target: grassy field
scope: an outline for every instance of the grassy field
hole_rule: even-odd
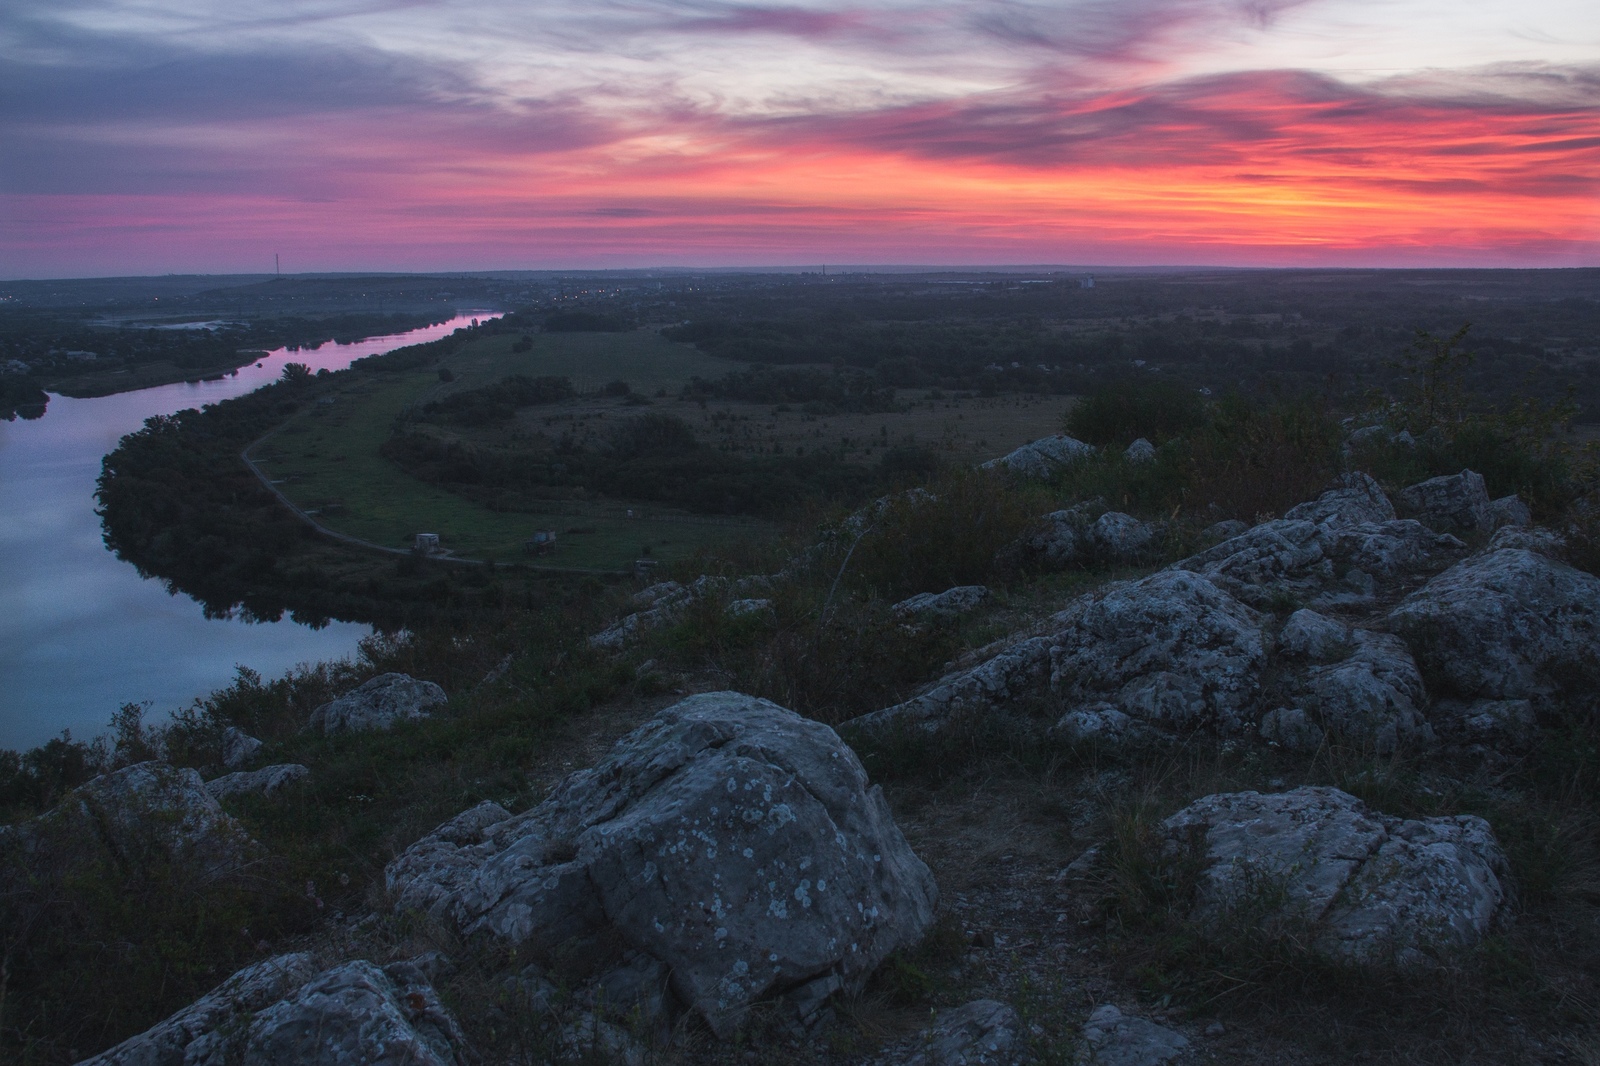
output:
[[[444,546],[458,556],[587,569],[625,569],[644,553],[667,562],[744,536],[765,534],[772,527],[762,522],[695,515],[660,506],[613,500],[553,502],[547,514],[496,512],[414,479],[382,458],[378,451],[403,409],[454,389],[492,383],[511,373],[570,375],[580,387],[592,387],[628,374],[637,388],[679,386],[692,374],[725,371],[727,365],[652,334],[538,335],[533,352],[511,353],[512,337],[492,337],[469,347],[447,361],[458,380],[443,386],[434,368],[395,375],[357,377],[284,425],[251,453],[261,468],[291,500],[331,529],[389,547],[408,548],[417,532],[438,532]],[[525,553],[522,543],[543,528],[558,533],[556,551],[535,558]]]
[[[532,351],[513,352],[517,336],[489,336],[444,360],[455,379],[444,383],[434,367],[407,373],[356,376],[289,421],[254,450],[252,456],[286,496],[331,529],[388,547],[406,548],[418,532],[438,532],[446,549],[459,556],[577,568],[624,569],[644,554],[668,562],[745,536],[766,534],[773,527],[757,520],[697,515],[656,504],[611,499],[551,501],[546,512],[497,512],[403,473],[378,453],[400,415],[456,391],[488,386],[511,374],[567,376],[584,396],[520,411],[518,423],[525,433],[571,434],[580,445],[597,443],[616,422],[650,411],[666,411],[689,423],[700,440],[729,453],[794,455],[830,451],[851,462],[872,463],[893,446],[930,447],[952,462],[978,462],[1058,430],[1069,401],[1059,397],[947,397],[924,390],[902,391],[903,410],[886,414],[813,415],[772,405],[678,399],[690,376],[717,378],[738,367],[650,332],[534,335]],[[539,529],[557,533],[557,550],[533,560],[522,546]],[[623,380],[652,403],[640,407],[597,391],[613,380]]]

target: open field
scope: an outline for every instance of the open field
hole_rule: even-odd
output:
[[[771,527],[746,519],[700,516],[666,507],[611,500],[554,500],[548,513],[499,513],[412,478],[381,457],[378,451],[404,408],[435,396],[441,383],[433,368],[383,377],[361,376],[330,393],[308,411],[293,417],[254,450],[251,456],[287,497],[330,529],[389,547],[408,548],[416,532],[439,532],[444,546],[458,556],[589,569],[622,569],[644,553],[667,562]],[[483,343],[484,353],[470,350],[451,360],[467,383],[497,380],[510,372],[546,373],[540,349],[508,359],[511,338],[491,338]],[[617,364],[592,357],[593,346],[579,343],[564,347],[561,370],[587,365],[602,382],[610,379],[600,368],[619,364],[646,381],[651,350],[688,353],[687,365],[702,357],[681,345],[628,343],[634,335],[626,335]],[[522,544],[540,528],[558,532],[557,550],[536,559],[525,554]]]
[[[815,415],[781,405],[678,399],[678,393],[691,376],[717,378],[739,367],[651,333],[534,334],[532,351],[512,352],[515,336],[486,337],[443,361],[455,380],[442,382],[435,367],[392,375],[360,375],[335,388],[308,410],[293,417],[252,451],[252,457],[285,496],[332,530],[388,547],[406,548],[417,532],[438,532],[446,548],[458,556],[506,561],[528,558],[522,545],[537,529],[557,532],[557,548],[538,563],[573,568],[621,569],[644,553],[667,562],[772,527],[754,519],[699,515],[657,504],[618,499],[553,499],[546,510],[497,511],[416,479],[382,457],[379,450],[403,414],[451,393],[491,385],[512,374],[568,376],[583,395],[568,401],[523,409],[509,429],[514,434],[570,435],[579,446],[596,445],[621,421],[652,411],[671,413],[687,422],[701,441],[729,453],[802,455],[830,451],[851,462],[873,463],[892,447],[925,446],[952,462],[979,462],[1059,429],[1068,401],[1054,396],[949,397],[932,390],[902,391],[903,410],[879,414]],[[649,405],[597,393],[612,380],[625,380]],[[441,436],[476,438],[482,433],[470,427]]]

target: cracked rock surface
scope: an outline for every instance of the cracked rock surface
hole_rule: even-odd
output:
[[[1206,924],[1245,921],[1268,932],[1309,936],[1312,949],[1329,957],[1422,966],[1447,952],[1474,946],[1492,929],[1509,897],[1507,860],[1486,821],[1471,815],[1408,820],[1374,813],[1353,796],[1328,786],[1308,786],[1277,794],[1246,792],[1209,795],[1164,821],[1169,856],[1190,854],[1203,864],[1193,915]]]
[[[540,805],[517,817],[487,803],[451,820],[390,863],[385,876],[398,908],[422,910],[470,935],[486,935],[545,956],[617,943],[664,963],[674,995],[721,1034],[731,1033],[751,1003],[783,993],[815,1009],[834,990],[856,991],[890,952],[915,942],[933,920],[938,894],[929,870],[912,851],[855,756],[830,728],[759,699],[723,691],[693,696],[664,710],[625,738],[596,767],[573,774]]]
[[[387,673],[375,677],[343,696],[320,706],[313,711],[310,722],[312,729],[325,733],[388,731],[400,722],[427,717],[432,708],[448,701],[444,690],[436,683],[415,679],[403,673]]]

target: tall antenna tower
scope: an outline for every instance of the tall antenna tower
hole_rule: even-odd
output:
[[[274,259],[275,261],[275,275],[281,278],[281,266],[278,253],[275,253]]]

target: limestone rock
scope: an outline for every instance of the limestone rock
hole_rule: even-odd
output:
[[[1311,667],[1299,686],[1303,706],[1314,711],[1322,727],[1377,754],[1391,754],[1404,745],[1429,745],[1435,736],[1423,712],[1426,695],[1421,675],[1406,645],[1394,636],[1357,629],[1351,635],[1352,651],[1338,662]]]
[[[1509,894],[1507,861],[1486,821],[1471,815],[1410,820],[1376,814],[1354,797],[1330,787],[1310,786],[1279,794],[1248,792],[1212,795],[1196,802],[1163,822],[1171,855],[1191,849],[1204,864],[1193,914],[1203,924],[1244,920],[1268,933],[1304,937],[1312,950],[1332,958],[1422,966],[1448,952],[1478,944],[1500,917]]]
[[[246,772],[242,771],[224,775],[205,784],[206,791],[219,800],[228,796],[243,794],[254,794],[266,797],[273,796],[286,787],[309,777],[309,768],[299,764],[281,764]]]
[[[1482,476],[1470,470],[1464,470],[1457,474],[1435,477],[1401,490],[1400,499],[1413,511],[1419,513],[1427,524],[1446,530],[1487,531],[1493,527],[1493,514]]]
[[[229,770],[239,770],[255,757],[263,746],[262,741],[247,734],[236,727],[230,726],[224,730],[221,742],[221,753],[222,765]]]
[[[343,696],[320,706],[313,712],[310,721],[311,728],[324,733],[387,731],[399,723],[428,717],[431,709],[447,702],[447,696],[440,686],[432,682],[418,680],[402,673],[387,673],[375,677]]]
[[[1119,562],[1131,562],[1147,554],[1155,537],[1155,530],[1149,525],[1130,515],[1119,512],[1107,512],[1099,517],[1090,528],[1089,536],[1097,555],[1104,560]]]
[[[1494,529],[1511,528],[1524,528],[1533,525],[1532,511],[1517,495],[1513,494],[1489,501],[1489,513],[1491,525]]]
[[[385,880],[398,905],[419,907],[468,935],[489,935],[540,957],[567,943],[597,954],[607,942],[652,957],[669,968],[673,993],[723,1035],[733,1032],[746,1009],[760,998],[824,978],[847,991],[857,990],[888,953],[916,941],[933,920],[937,892],[929,870],[912,852],[852,751],[830,729],[763,700],[727,692],[696,695],[666,709],[622,740],[599,766],[573,774],[536,809],[510,818],[481,806],[430,834],[389,866]]]
[[[1199,575],[1170,569],[1136,581],[1117,583],[1079,598],[1049,621],[1049,633],[1016,642],[976,667],[946,676],[913,700],[853,720],[854,727],[874,730],[912,724],[936,729],[957,714],[986,711],[1020,700],[1054,694],[1068,705],[1060,727],[1067,732],[1121,731],[1126,718],[1151,727],[1182,731],[1205,727],[1231,733],[1242,727],[1244,709],[1257,690],[1265,656],[1261,630],[1264,618]]]
[[[1344,474],[1332,488],[1321,494],[1317,500],[1298,505],[1285,512],[1284,518],[1293,521],[1310,521],[1318,525],[1352,526],[1367,523],[1381,523],[1393,520],[1396,516],[1393,505],[1376,481],[1367,474],[1357,471]]]
[[[1551,529],[1536,527],[1520,527],[1508,526],[1495,531],[1487,547],[1487,551],[1496,551],[1505,548],[1519,548],[1560,561],[1565,561],[1567,548],[1566,538]]]
[[[1249,523],[1236,519],[1226,519],[1215,523],[1205,528],[1200,535],[1202,540],[1211,543],[1215,543],[1231,539],[1247,531],[1250,527]]]
[[[925,1044],[909,1062],[907,1066],[1009,1066],[1022,1058],[1024,1050],[1021,1037],[1022,1023],[1016,1011],[1008,1005],[991,999],[979,999],[952,1010],[941,1012],[935,1024],[925,1035]]]
[[[1402,602],[1387,618],[1387,627],[1407,640],[1421,665],[1424,676],[1444,695],[1470,699],[1522,699],[1553,695],[1570,683],[1600,678],[1600,578],[1524,549],[1505,548],[1478,555],[1440,574]]]
[[[287,996],[310,980],[319,971],[311,955],[303,952],[276,956],[238,971],[212,991],[150,1029],[82,1062],[79,1066],[184,1066],[198,1060],[185,1055],[190,1045],[211,1033],[237,1031],[247,1019]]]
[[[1005,456],[982,464],[982,469],[1003,468],[1024,478],[1047,479],[1069,466],[1095,455],[1098,450],[1092,446],[1065,435],[1058,434],[1023,445]]]
[[[1080,1066],[1160,1066],[1178,1057],[1187,1049],[1189,1042],[1181,1033],[1137,1016],[1125,1014],[1113,1005],[1103,1004],[1092,1013],[1084,1026],[1083,1039],[1078,1059]]]
[[[727,616],[733,618],[768,616],[773,613],[772,600],[765,598],[744,598],[730,601],[724,609]]]
[[[1124,452],[1124,459],[1128,462],[1138,464],[1154,462],[1157,454],[1154,446],[1146,439],[1141,437],[1132,442]]]
[[[677,623],[694,604],[704,600],[734,597],[725,607],[730,616],[737,617],[742,613],[763,613],[771,609],[770,600],[748,596],[753,592],[770,589],[770,579],[758,576],[747,576],[736,580],[712,575],[703,575],[688,584],[672,581],[658,582],[632,595],[632,603],[637,609],[588,639],[589,646],[599,650],[619,652],[650,630]]]
[[[1090,530],[1094,518],[1105,510],[1103,502],[1097,499],[1043,515],[1017,542],[1003,550],[1002,557],[1014,563],[1053,571],[1086,564],[1094,548]]]
[[[984,585],[956,586],[941,593],[920,593],[894,604],[891,609],[894,614],[903,618],[940,619],[953,619],[977,609],[991,596],[990,590]]]
[[[255,1015],[244,1033],[229,1037],[223,1034],[199,1056],[192,1044],[184,1066],[224,1066],[235,1061],[244,1066],[273,1066],[287,1062],[312,1066],[349,1066],[357,1063],[378,1066],[453,1066],[462,1060],[457,1051],[466,1049],[466,1039],[424,976],[414,967],[402,963],[382,969],[367,961],[351,961],[327,970],[275,1004]]]
[[[27,864],[37,872],[71,869],[77,864],[109,853],[118,864],[135,867],[148,863],[187,865],[209,876],[219,876],[241,866],[260,849],[234,818],[222,810],[195,770],[145,761],[95,778],[69,793],[54,809],[11,828],[3,842],[21,848]]]
[[[1347,649],[1350,634],[1346,626],[1309,609],[1302,609],[1292,614],[1279,634],[1278,649],[1285,654],[1321,661],[1327,661],[1340,657]]]

